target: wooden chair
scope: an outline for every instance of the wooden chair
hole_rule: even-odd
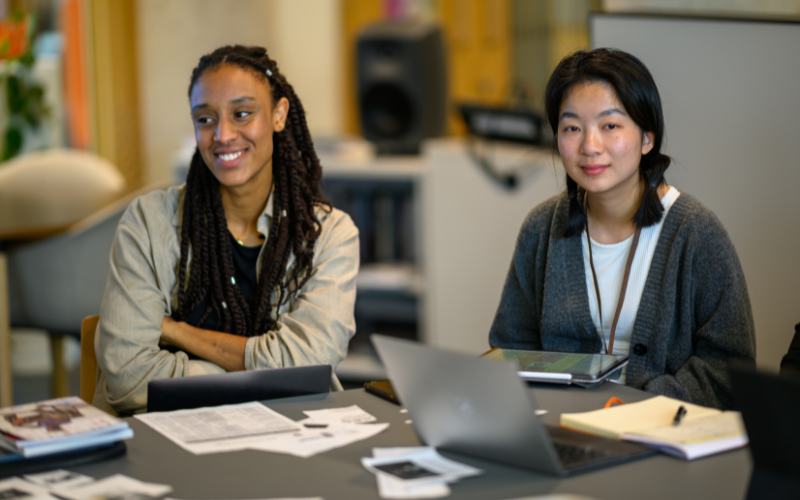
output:
[[[81,344],[80,387],[80,398],[91,405],[96,387],[97,361],[94,346],[94,341],[95,333],[99,320],[99,315],[85,317],[81,325]]]

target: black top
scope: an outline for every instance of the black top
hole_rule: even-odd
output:
[[[249,307],[252,311],[257,283],[257,277],[256,272],[258,256],[262,247],[247,247],[239,244],[231,234],[230,238],[234,268],[234,276],[236,283]],[[198,324],[209,304],[209,292],[197,307],[188,315],[186,322],[193,326],[207,330],[220,331],[219,319],[216,313],[212,311],[203,323]]]
[[[262,246],[252,247],[241,246],[231,234],[230,241],[232,248],[232,254],[234,266],[234,276],[236,283],[249,307],[252,311],[257,285],[257,276],[256,272],[258,259]],[[213,310],[202,324],[198,324],[208,307],[210,291],[209,291],[200,303],[188,316],[185,321],[190,325],[207,330],[221,331],[217,314]],[[177,347],[171,346],[162,347],[171,352],[181,351]],[[188,355],[189,359],[203,359],[187,351],[183,351]]]
[[[261,246],[253,247],[241,246],[232,235],[230,237],[234,267],[234,276],[236,283],[249,307],[252,311],[257,282],[256,267]],[[215,331],[220,331],[219,318],[213,310],[202,324],[198,324],[209,304],[209,298],[210,292],[208,292],[201,302],[186,318],[186,323],[199,328]],[[168,345],[164,348],[172,352],[178,352],[178,348]],[[185,352],[190,359],[203,359],[189,352]]]
[[[794,372],[800,375],[800,323],[795,326],[795,334],[789,348],[789,350],[782,360],[780,370],[781,374],[789,372]]]
[[[248,306],[252,311],[258,280],[256,276],[256,265],[258,261],[258,255],[261,251],[261,247],[249,247],[241,246],[231,234],[230,241],[233,252],[233,276]],[[211,312],[201,326],[199,323],[208,306],[208,299],[211,292],[208,292],[200,303],[186,318],[186,323],[205,330],[220,331],[219,318],[215,312]],[[165,349],[172,352],[181,350],[176,347],[166,345]],[[189,352],[186,352],[190,359],[203,359]]]

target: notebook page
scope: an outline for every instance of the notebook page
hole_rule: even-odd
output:
[[[728,411],[716,415],[712,415],[684,422],[677,426],[668,425],[632,432],[625,435],[626,439],[629,434],[632,440],[640,436],[648,437],[657,440],[651,442],[671,442],[685,444],[695,444],[707,441],[717,440],[745,434],[745,428],[739,412]]]
[[[699,406],[663,396],[656,396],[650,399],[636,403],[621,405],[610,408],[581,413],[561,414],[561,426],[608,437],[619,440],[622,434],[635,432],[641,430],[671,424],[679,407],[683,405],[687,412],[683,418],[684,422],[712,415],[721,414],[720,410]]]

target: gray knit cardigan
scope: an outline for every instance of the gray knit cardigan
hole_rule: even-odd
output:
[[[643,291],[633,328],[626,384],[633,387],[703,405],[729,409],[733,403],[727,372],[727,361],[734,359],[755,360],[754,323],[743,271],[732,242],[717,217],[692,196],[682,192],[665,217]],[[534,208],[523,223],[489,338],[492,347],[517,349],[596,353],[602,351],[602,342],[590,314],[581,239],[562,237],[568,216],[568,200],[565,192]]]

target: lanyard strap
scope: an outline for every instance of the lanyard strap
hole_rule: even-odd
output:
[[[641,227],[637,226],[628,256],[616,311],[612,324],[608,346],[606,344],[602,329],[603,329],[602,308],[599,286],[592,256],[592,245],[587,223],[586,229],[589,251],[590,263],[598,304],[598,308],[600,316],[600,324],[601,336],[606,354],[612,354],[615,332],[625,297],[633,260],[638,244],[641,232]]]

